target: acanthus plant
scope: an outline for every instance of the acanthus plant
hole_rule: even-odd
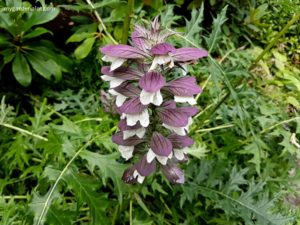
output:
[[[122,178],[125,183],[142,183],[146,177],[153,173],[158,166],[169,181],[173,183],[184,183],[185,179],[183,171],[177,165],[187,161],[186,149],[193,144],[193,140],[187,136],[188,128],[192,121],[192,117],[198,112],[197,108],[189,105],[196,105],[194,95],[201,93],[201,88],[197,85],[195,77],[187,76],[186,66],[207,55],[207,51],[196,48],[175,48],[165,40],[174,33],[162,30],[157,16],[151,24],[149,29],[136,25],[131,37],[131,46],[121,44],[104,46],[99,50],[104,54],[103,61],[111,62],[111,65],[102,67],[102,79],[110,83],[110,93],[116,97],[116,108],[121,117],[119,124],[119,131],[111,138],[118,146],[123,159],[128,160],[136,156],[137,162],[125,171]]]

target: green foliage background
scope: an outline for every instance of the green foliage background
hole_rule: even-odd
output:
[[[227,225],[255,224],[259,225],[276,224],[300,224],[299,204],[300,115],[299,21],[300,13],[299,1],[280,0],[238,1],[182,1],[178,0],[165,2],[159,0],[109,1],[37,1],[8,0],[0,3],[0,98],[0,225],[18,224],[54,225],[83,224],[218,224]],[[105,111],[105,104],[100,99],[100,90],[107,90],[108,86],[100,80],[101,56],[97,48],[109,43],[122,42],[135,23],[146,24],[157,14],[161,14],[161,21],[164,27],[178,32],[169,40],[176,46],[191,46],[206,48],[210,54],[207,59],[189,67],[189,72],[196,77],[204,92],[196,98],[201,112],[195,116],[190,133],[196,143],[189,149],[190,161],[185,167],[186,184],[173,186],[159,173],[148,178],[143,185],[126,185],[121,180],[123,170],[129,165],[121,159],[116,147],[111,141],[111,136],[117,129],[118,116]],[[25,11],[7,12],[6,7],[54,7],[50,14],[36,11],[30,12]]]

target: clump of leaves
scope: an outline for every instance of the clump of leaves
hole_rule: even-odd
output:
[[[52,32],[43,27],[38,26],[54,19],[58,15],[59,11],[57,8],[53,8],[49,11],[12,11],[21,7],[27,7],[30,9],[31,5],[27,2],[20,1],[7,1],[7,7],[8,11],[0,11],[0,27],[5,31],[0,34],[0,53],[3,57],[1,70],[5,64],[11,65],[12,72],[15,78],[21,85],[26,86],[30,85],[32,78],[32,72],[34,71],[46,79],[51,80],[53,75],[56,81],[60,80],[63,72],[67,72],[71,70],[71,61],[58,50],[55,47],[53,43],[47,40],[39,40],[39,36]],[[13,9],[10,12],[9,9]]]

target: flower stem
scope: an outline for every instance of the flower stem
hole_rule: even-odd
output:
[[[124,22],[123,27],[123,31],[121,43],[126,44],[128,39],[128,35],[130,24],[131,19],[133,10],[134,8],[134,0],[128,0],[127,5],[127,11]]]
[[[99,14],[96,10],[94,5],[93,4],[90,0],[86,0],[86,1],[91,7],[94,11],[94,14],[99,22],[104,32],[107,36],[114,44],[118,44],[118,43],[111,35],[107,30],[107,29],[101,18]]]
[[[24,129],[18,127],[5,123],[0,123],[0,126],[2,126],[18,131],[27,135],[32,136],[39,139],[46,141],[48,141],[48,139],[39,135],[33,133]]]
[[[254,61],[252,65],[254,65],[262,59],[265,54],[269,51],[282,35],[284,35],[292,25],[296,22],[297,22],[300,17],[300,12],[297,13],[297,14],[292,17],[292,18],[285,26],[274,38],[261,53]]]

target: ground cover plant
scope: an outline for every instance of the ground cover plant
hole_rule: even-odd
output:
[[[118,1],[10,1],[0,2],[0,84],[1,101],[0,109],[0,224],[63,224],[231,224],[299,224],[299,168],[300,132],[299,39],[300,33],[299,24],[300,10],[298,1],[237,1]],[[182,133],[178,134],[171,133],[158,122],[154,128],[153,118],[168,123],[167,113],[162,119],[159,114],[164,110],[175,111],[165,105],[166,101],[179,100],[176,107],[193,110],[185,101],[194,103],[193,121],[186,135],[192,138],[194,143]],[[150,120],[143,136],[142,131],[144,120],[140,120],[141,126],[134,124],[123,124],[114,100],[129,118],[133,108],[123,106],[133,101],[120,96],[120,91],[127,97],[139,99],[149,107]],[[119,69],[112,70],[108,66],[120,67],[121,63],[133,70],[145,67],[138,81],[117,83],[102,81],[101,76],[106,80]],[[146,57],[144,66],[139,57],[120,61],[124,49],[117,55],[112,55],[122,47],[127,50],[146,40],[152,43],[150,48],[135,50]],[[137,139],[131,140],[135,133],[150,141],[151,151],[147,148],[140,149],[140,142],[136,143]],[[136,26],[152,28],[154,34],[145,32],[142,40],[136,40]],[[170,164],[170,147],[180,143],[185,152],[171,150],[178,159]],[[142,159],[143,165],[131,167],[134,162],[139,162],[138,152],[133,152],[132,145],[147,155]],[[149,83],[147,76],[158,78],[160,88],[154,90],[148,87]],[[190,53],[173,59],[174,51],[186,48],[195,52],[194,56]],[[172,80],[192,78],[191,83],[178,82],[180,90],[172,91]],[[152,44],[159,39],[157,18],[168,39]],[[127,132],[128,139],[119,138],[121,132],[133,125],[140,131]],[[188,84],[193,89],[191,94],[179,96]],[[37,7],[33,12],[21,10],[7,11],[21,7]],[[52,13],[36,11],[38,7],[53,7]],[[126,96],[123,88],[132,85],[131,91],[135,96]],[[190,57],[187,67],[181,65],[186,57]],[[181,119],[186,122],[186,114],[178,112]],[[148,164],[155,164],[161,169],[148,168]],[[174,132],[187,132],[184,128],[180,130],[172,128]],[[189,62],[206,55],[194,64]],[[174,166],[180,159],[186,162]],[[128,160],[133,154],[136,158]],[[182,72],[188,73],[183,78]]]

